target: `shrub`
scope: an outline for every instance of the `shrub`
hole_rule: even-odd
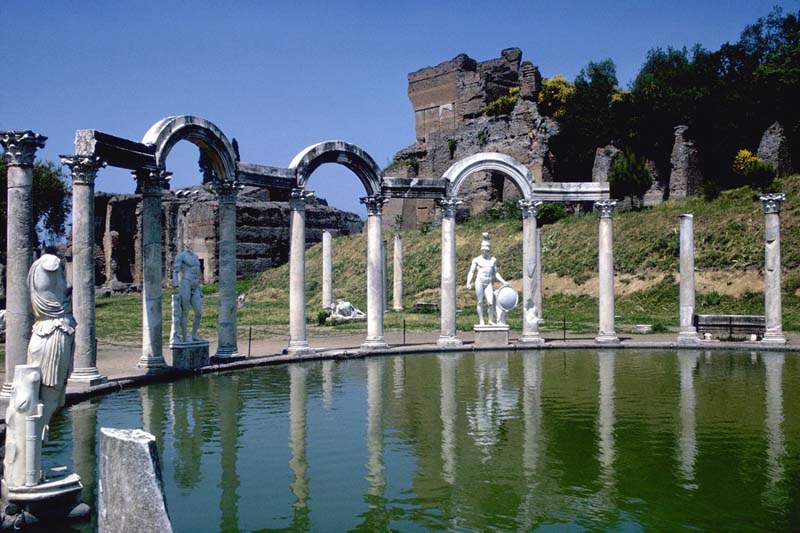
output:
[[[430,233],[432,229],[432,224],[429,222],[424,222],[420,225],[419,230],[422,235],[426,235]]]
[[[775,170],[772,165],[761,160],[757,156],[747,149],[742,149],[737,152],[732,165],[733,177],[731,186],[737,187],[747,185],[762,189],[768,187],[773,181],[775,177]]]
[[[652,178],[646,164],[645,160],[633,152],[626,149],[617,159],[614,163],[609,173],[610,192],[612,197],[622,199],[629,195],[632,199],[641,198],[652,184]]]
[[[457,139],[453,139],[451,138],[447,140],[448,144],[448,147],[450,155],[450,159],[453,159],[457,146],[458,142]]]
[[[487,115],[493,116],[509,114],[514,108],[519,98],[520,87],[510,87],[507,95],[502,95],[492,102],[488,104],[485,111]]]
[[[539,109],[542,114],[551,116],[557,119],[563,117],[566,113],[566,108],[568,104],[572,99],[575,93],[575,87],[562,75],[559,75],[543,80],[542,87],[538,97]]]
[[[568,216],[567,210],[562,203],[553,203],[547,202],[540,206],[538,213],[538,225],[543,225],[555,223],[559,220]]]

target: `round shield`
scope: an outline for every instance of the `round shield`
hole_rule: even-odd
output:
[[[497,306],[504,312],[509,312],[517,306],[518,302],[518,292],[509,285],[505,285],[495,292],[495,301],[497,302]]]

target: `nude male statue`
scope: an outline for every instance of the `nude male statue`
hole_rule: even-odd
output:
[[[201,265],[199,258],[188,247],[176,255],[174,260],[172,282],[173,288],[178,290],[180,314],[179,319],[180,328],[176,328],[173,323],[173,337],[172,342],[190,342],[200,340],[197,334],[202,314],[202,291],[200,287]],[[187,336],[187,323],[190,309],[194,309],[194,315],[191,336]]]
[[[488,233],[483,233],[481,248],[481,255],[473,259],[468,273],[466,285],[467,289],[472,289],[472,284],[473,274],[476,273],[475,278],[475,290],[477,301],[477,312],[479,319],[479,324],[484,326],[483,309],[484,298],[489,306],[488,312],[489,324],[493,326],[496,322],[496,313],[495,298],[493,286],[493,279],[496,277],[502,284],[507,284],[497,270],[497,261],[495,257],[490,255],[490,242]]]

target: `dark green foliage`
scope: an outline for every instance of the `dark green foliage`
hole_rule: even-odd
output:
[[[448,142],[448,147],[450,155],[450,158],[453,159],[454,157],[458,142],[457,139],[450,138],[447,142]]]
[[[652,185],[652,178],[646,166],[644,159],[640,157],[630,150],[625,150],[619,156],[614,163],[609,174],[609,180],[611,196],[618,199],[623,199],[628,196],[633,200],[641,198],[644,194]]]
[[[502,95],[492,102],[487,105],[485,111],[487,115],[491,116],[504,115],[512,112],[519,98],[520,87],[511,87],[506,95]]]
[[[432,229],[432,224],[429,222],[424,222],[420,225],[419,230],[422,235],[426,235],[430,233]]]
[[[55,245],[66,233],[66,222],[71,210],[71,190],[62,171],[61,165],[51,162],[37,161],[34,166],[32,195],[33,199],[33,217],[36,227],[31,236],[35,248],[41,244],[48,246]],[[0,218],[3,222],[3,226],[0,232],[0,255],[5,256],[7,236],[5,226],[7,215],[7,169],[5,160],[3,156],[0,160],[0,189],[3,193],[0,197]]]
[[[394,161],[383,170],[388,171],[404,168],[408,168],[412,169],[416,173],[419,169],[419,162],[416,157],[412,157],[407,159],[401,159]]]
[[[562,203],[552,203],[548,202],[541,205],[538,212],[538,223],[540,226],[554,223],[568,216],[566,209]]]

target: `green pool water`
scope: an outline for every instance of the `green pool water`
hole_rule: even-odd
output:
[[[276,366],[201,377],[112,394],[65,410],[54,422],[44,465],[72,464],[85,482],[84,499],[92,505],[95,497],[97,436],[101,427],[141,427],[157,436],[169,513],[176,531],[260,531],[283,530],[344,531],[416,530],[665,531],[779,531],[800,529],[800,361],[795,354],[686,351],[674,352],[542,351],[400,356]]]

